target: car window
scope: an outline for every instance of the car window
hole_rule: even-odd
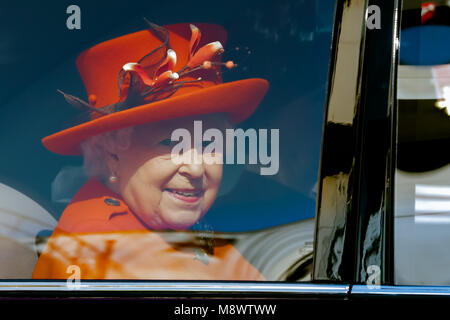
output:
[[[1,279],[66,279],[75,274],[82,279],[140,279],[309,281],[311,276],[317,185],[334,6],[334,1],[256,1],[198,2],[172,1],[168,3],[132,0],[125,3],[114,1],[83,2],[78,5],[43,5],[28,1],[17,7],[12,4],[2,4],[3,19],[1,61],[5,75],[0,91],[3,103],[0,124],[2,150],[0,178],[0,256],[10,261],[0,269]],[[193,158],[175,164],[174,155],[192,154]],[[208,163],[219,153],[221,161]],[[202,158],[200,163],[194,162],[199,153]]]
[[[450,275],[448,268],[450,264],[448,246],[450,242],[450,161],[449,153],[450,137],[450,53],[450,8],[447,1],[403,1],[398,77],[398,121],[397,166],[395,181],[395,278],[396,284],[423,285],[450,285]]]

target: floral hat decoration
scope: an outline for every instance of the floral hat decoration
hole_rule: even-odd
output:
[[[221,67],[232,69],[237,65],[231,61],[221,62],[227,32],[220,26],[212,24],[180,24],[159,26],[146,20],[149,29],[116,38],[96,45],[80,54],[76,63],[88,95],[88,102],[58,90],[71,105],[90,113],[89,121],[55,133],[42,139],[43,145],[50,151],[65,155],[76,155],[81,154],[80,142],[94,135],[130,126],[181,117],[221,112],[227,114],[234,123],[242,121],[251,115],[260,103],[268,89],[268,81],[256,78],[223,83],[221,75]]]

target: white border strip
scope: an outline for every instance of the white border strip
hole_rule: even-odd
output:
[[[34,281],[21,282],[13,281],[0,281],[0,292],[11,291],[9,292],[20,291],[37,291],[44,292],[49,291],[72,292],[93,292],[97,291],[104,292],[155,292],[169,292],[210,293],[279,293],[304,294],[324,294],[347,295],[349,291],[349,285],[308,284],[296,283],[289,284],[283,283],[231,283],[209,282],[205,283],[187,282],[85,282],[81,281],[79,286],[75,289],[67,287],[66,282]]]
[[[374,286],[370,287],[366,285],[354,285],[351,290],[351,296],[363,295],[400,296],[398,297],[407,296],[433,296],[450,297],[450,286],[379,286],[378,288]]]

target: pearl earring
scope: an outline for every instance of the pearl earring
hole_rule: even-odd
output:
[[[109,178],[109,182],[113,184],[116,183],[118,178],[113,174],[111,174]]]

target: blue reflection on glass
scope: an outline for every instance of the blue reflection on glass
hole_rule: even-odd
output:
[[[400,60],[402,64],[413,65],[436,65],[450,63],[450,26],[430,25],[426,26],[421,26],[413,27],[403,30],[401,35]]]

